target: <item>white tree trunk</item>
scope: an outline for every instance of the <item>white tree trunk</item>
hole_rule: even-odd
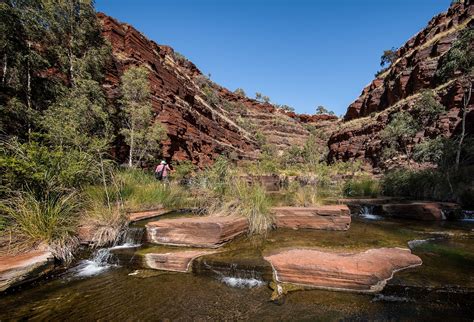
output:
[[[27,105],[30,110],[31,107],[31,80],[30,61],[30,56],[31,44],[32,43],[28,42],[28,47],[29,51],[27,61]]]
[[[456,155],[456,163],[455,168],[457,172],[459,169],[460,159],[462,147],[465,135],[466,129],[466,125],[465,127],[466,122],[467,108],[469,104],[471,98],[472,88],[472,83],[469,79],[469,83],[470,82],[468,91],[465,93],[463,101],[463,105],[462,124],[462,129]]]
[[[132,168],[133,166],[133,159],[134,141],[134,133],[133,126],[130,132],[130,142],[129,159],[129,167]]]
[[[7,65],[8,61],[7,60],[7,55],[5,52],[4,56],[4,60],[3,58],[4,62],[2,78],[2,85],[5,86],[6,81]]]

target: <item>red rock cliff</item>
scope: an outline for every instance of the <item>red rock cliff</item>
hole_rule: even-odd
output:
[[[425,137],[434,137],[438,135],[450,136],[459,132],[459,127],[461,118],[460,109],[466,84],[456,77],[443,84],[435,75],[440,66],[440,58],[449,50],[459,34],[460,30],[473,27],[473,20],[474,6],[466,2],[453,4],[447,12],[438,15],[431,20],[425,28],[413,37],[397,51],[398,59],[383,73],[376,78],[364,89],[359,97],[349,106],[341,128],[333,133],[328,143],[330,149],[329,161],[362,159],[368,161],[375,167],[379,166],[382,146],[379,133],[385,126],[390,118],[390,114],[402,110],[409,110],[419,96],[420,92],[426,89],[434,89],[443,105],[447,108],[447,112],[440,116],[438,120],[430,126],[421,130],[409,144],[413,146]],[[472,131],[474,121],[471,103],[469,108],[468,123],[469,127]]]
[[[105,88],[109,98],[115,101],[119,96],[120,77],[129,66],[145,65],[150,71],[149,76],[153,107],[157,120],[166,127],[169,139],[164,143],[163,150],[164,157],[173,160],[190,160],[200,166],[211,163],[219,154],[227,154],[239,159],[253,159],[259,156],[259,148],[254,136],[257,131],[265,135],[267,142],[284,149],[295,144],[301,144],[309,137],[309,132],[302,123],[313,123],[323,120],[327,122],[327,118],[320,118],[302,115],[301,123],[299,116],[276,109],[273,105],[259,102],[236,94],[208,80],[207,83],[217,98],[211,99],[199,83],[205,78],[194,64],[185,59],[179,58],[170,47],[157,44],[145,37],[130,25],[121,23],[103,14],[98,14],[99,19],[103,27],[103,34],[112,44],[113,61],[107,70]],[[119,142],[118,157],[125,155],[127,147]],[[335,121],[332,117],[328,121]]]

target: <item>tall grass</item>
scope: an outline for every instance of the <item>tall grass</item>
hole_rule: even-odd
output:
[[[264,234],[273,227],[274,219],[270,211],[271,202],[266,193],[265,189],[260,184],[250,185],[246,182],[239,180],[234,180],[229,187],[228,194],[221,199],[214,199],[213,203],[208,203],[208,211],[211,215],[226,216],[226,215],[241,216],[247,218],[249,225],[249,235]]]
[[[184,188],[175,183],[165,184],[156,180],[152,174],[138,169],[129,169],[117,173],[117,178],[119,189],[119,196],[123,201],[124,205],[127,210],[143,210],[160,207],[173,208],[185,206],[188,199],[187,193]]]
[[[468,166],[460,169],[457,173],[449,170],[431,169],[418,170],[400,169],[394,170],[386,173],[383,178],[382,183],[383,194],[389,196],[394,196],[405,197],[415,199],[426,199],[446,201],[456,201],[466,208],[474,209],[474,191],[472,183],[474,179],[474,166]]]
[[[237,208],[240,215],[246,217],[249,223],[249,234],[264,234],[271,228],[274,222],[274,218],[270,211],[270,200],[266,194],[265,188],[258,184],[250,185],[248,183],[241,181],[237,181],[234,186],[234,190],[238,199],[238,204]]]
[[[20,236],[24,237],[33,243],[45,243],[49,245],[56,257],[62,259],[67,262],[72,259],[72,253],[78,244],[78,240],[74,235],[76,229],[79,212],[84,203],[75,192],[66,193],[62,192],[48,192],[40,198],[31,191],[22,192],[7,200],[2,202],[1,206],[3,212],[13,220],[13,231]]]
[[[315,186],[302,186],[304,187],[298,186],[292,194],[292,205],[297,206],[307,207],[319,205],[321,204],[321,199],[318,193],[318,188]]]
[[[350,197],[377,197],[380,193],[380,186],[379,181],[368,176],[363,176],[359,177],[355,177],[345,182],[344,187],[343,186],[344,195]]]

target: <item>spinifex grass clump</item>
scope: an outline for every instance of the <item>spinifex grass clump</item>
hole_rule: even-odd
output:
[[[247,218],[249,222],[249,234],[262,234],[268,231],[272,226],[274,222],[274,218],[270,211],[270,200],[266,194],[265,190],[262,186],[257,184],[251,185],[242,181],[237,181],[232,189],[237,199],[236,211],[241,215]]]
[[[298,186],[293,192],[292,205],[297,206],[307,207],[314,206],[321,204],[321,199],[318,194],[318,188],[315,186],[302,186],[304,187]]]
[[[52,248],[56,257],[68,261],[72,258],[72,252],[78,243],[76,237],[74,237],[79,211],[84,203],[75,192],[49,191],[43,195],[38,196],[31,192],[22,192],[2,203],[2,209],[13,221],[12,229],[15,233],[33,243],[46,243]]]
[[[379,181],[368,176],[363,176],[359,177],[355,177],[347,181],[344,185],[343,191],[345,196],[352,197],[377,197],[380,192],[380,188]]]
[[[264,188],[260,185],[250,185],[246,182],[239,180],[237,180],[229,186],[228,195],[224,196],[219,200],[209,204],[208,212],[212,215],[223,216],[242,216],[248,219],[249,227],[248,235],[264,234],[271,228],[274,222],[274,218],[270,211],[271,202],[266,193]]]
[[[191,189],[194,196],[194,204],[208,213],[212,215],[220,215],[224,216],[228,215],[243,216],[247,218],[249,222],[249,234],[261,234],[270,229],[273,223],[273,218],[270,212],[270,200],[266,194],[265,188],[258,184],[250,185],[247,181],[239,179],[236,173],[236,169],[231,168],[230,163],[223,157],[219,157],[214,164],[198,174],[192,182]]]
[[[84,193],[86,198],[87,204],[84,217],[82,218],[85,225],[94,227],[94,234],[92,237],[92,242],[95,247],[108,245],[114,242],[118,237],[125,225],[126,221],[125,213],[118,186],[114,184],[107,186],[90,186],[85,189]]]
[[[180,186],[174,183],[166,184],[156,180],[152,174],[138,169],[129,170],[118,172],[117,179],[120,191],[119,192],[120,196],[123,201],[125,208],[132,210],[142,210],[154,208],[162,206],[171,209],[184,206],[188,199],[186,191]]]

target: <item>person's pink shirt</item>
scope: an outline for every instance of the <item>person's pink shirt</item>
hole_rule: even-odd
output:
[[[164,167],[165,167],[163,171],[163,177],[169,176],[168,175],[168,173],[170,170],[169,166],[167,164],[165,165],[159,164],[156,168],[155,172],[161,172],[163,168]]]

